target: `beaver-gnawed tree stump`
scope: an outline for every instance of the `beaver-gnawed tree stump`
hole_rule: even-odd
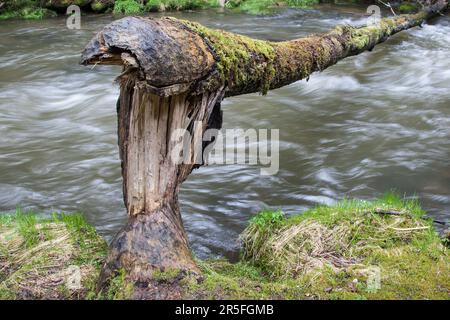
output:
[[[120,85],[120,96],[117,103],[119,147],[122,166],[124,200],[129,216],[128,222],[111,243],[109,254],[100,278],[99,287],[103,288],[119,269],[125,270],[129,280],[144,288],[151,282],[154,271],[179,270],[185,272],[200,273],[190,251],[180,212],[177,195],[180,185],[199,164],[198,143],[204,147],[203,134],[209,128],[220,128],[222,123],[220,104],[224,97],[255,92],[263,93],[308,77],[311,73],[325,69],[342,59],[369,50],[395,33],[419,25],[448,6],[448,0],[431,1],[424,10],[416,14],[399,16],[381,20],[378,24],[359,28],[339,26],[327,33],[285,42],[272,42],[257,40],[231,33],[207,28],[197,23],[168,18],[157,19],[129,17],[118,20],[108,25],[93,38],[83,51],[81,64],[110,64],[123,65],[123,72],[118,78]],[[183,162],[174,161],[173,155],[180,153],[178,142],[171,138],[178,129],[185,129],[193,136],[190,144],[182,149]]]

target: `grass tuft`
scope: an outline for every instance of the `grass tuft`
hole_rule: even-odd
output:
[[[417,200],[406,200],[389,192],[382,199],[370,202],[358,200],[344,200],[333,206],[319,206],[301,214],[288,218],[279,211],[264,211],[253,218],[241,237],[243,246],[242,259],[238,264],[232,264],[223,260],[208,261],[199,263],[205,278],[200,282],[190,281],[187,298],[222,299],[450,299],[450,262],[447,248],[433,228],[431,221],[424,218],[424,213]]]
[[[273,276],[295,277],[301,274],[312,272],[325,266],[336,269],[362,264],[366,258],[371,256],[374,252],[409,244],[415,241],[417,245],[428,242],[433,237],[432,226],[430,222],[420,218],[424,213],[416,200],[403,200],[393,194],[386,194],[382,199],[374,202],[355,200],[345,200],[334,206],[319,206],[300,215],[290,218],[286,218],[279,212],[273,213],[265,211],[256,216],[242,235],[243,251],[244,259],[266,269]],[[271,213],[277,220],[271,219]]]
[[[273,8],[280,7],[303,8],[310,8],[311,6],[319,3],[319,0],[288,0],[284,1],[270,0],[231,0],[227,2],[226,7],[230,9],[237,9],[244,12],[251,14],[264,15],[273,12]]]
[[[126,273],[124,269],[120,269],[115,277],[111,279],[106,296],[102,297],[101,295],[98,297],[103,298],[110,300],[124,300],[129,299],[133,296],[134,287],[132,283],[127,280]]]
[[[84,219],[81,215],[54,214],[52,218],[43,218],[29,212],[22,212],[19,208],[15,214],[0,214],[0,299],[83,299],[94,288],[100,267],[106,253],[106,243]],[[77,282],[72,286],[72,277]],[[78,284],[77,277],[81,278]]]
[[[241,237],[243,247],[241,261],[233,264],[225,260],[196,261],[203,274],[181,276],[177,270],[154,271],[155,282],[167,287],[177,286],[184,298],[197,299],[450,299],[450,261],[447,247],[433,228],[431,221],[426,219],[417,199],[404,199],[390,192],[382,198],[373,202],[347,199],[332,206],[318,206],[296,216],[287,217],[280,211],[265,210],[253,218]],[[134,286],[127,280],[126,273],[123,269],[113,278],[107,291],[97,294],[94,289],[100,269],[106,255],[106,245],[81,215],[56,214],[46,219],[18,210],[14,215],[0,214],[0,299],[127,299],[133,296]],[[68,286],[68,271],[75,266],[79,268],[82,279],[80,288],[74,289]]]
[[[219,6],[219,0],[148,0],[145,5],[145,10],[150,12],[167,11],[179,11],[194,10],[211,8],[215,8]]]
[[[116,0],[115,3],[114,7],[113,12],[115,15],[133,15],[142,14],[144,10],[144,6],[140,3],[134,0]]]
[[[56,13],[53,11],[44,8],[32,7],[27,7],[17,10],[9,10],[4,12],[0,14],[0,20],[17,19],[34,20],[38,20],[50,17],[55,17]]]

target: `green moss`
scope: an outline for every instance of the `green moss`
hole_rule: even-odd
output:
[[[347,49],[353,54],[370,49],[393,32],[397,26],[415,16],[406,18],[402,16],[395,19],[384,19],[377,25],[360,28],[341,26],[324,35],[318,36],[313,35],[302,39],[282,42],[274,42],[258,40],[220,30],[213,30],[193,22],[185,21],[180,21],[208,41],[219,57],[217,67],[219,77],[210,83],[210,90],[216,89],[222,85],[228,86],[228,92],[229,96],[259,91],[263,94],[270,90],[295,81],[309,77],[312,72],[322,70],[339,60],[348,54]],[[421,18],[417,14],[417,19]]]
[[[127,280],[126,273],[125,269],[120,269],[118,273],[114,278],[110,280],[108,291],[104,297],[101,292],[96,298],[106,299],[111,300],[123,300],[130,299],[132,296],[134,288],[134,285]]]
[[[134,0],[116,0],[114,6],[113,13],[117,15],[122,15],[120,14],[129,15],[140,14],[144,12],[144,8],[141,4]]]
[[[245,1],[242,1],[239,6],[239,9],[245,12],[252,14],[266,14],[270,13],[273,5],[274,5],[274,1],[272,0],[249,0]]]
[[[105,8],[104,4],[102,2],[96,1],[97,2],[93,2],[91,5],[92,10],[98,12],[103,11]]]
[[[0,214],[0,299],[8,299],[13,296],[19,299],[28,298],[43,299],[85,298],[89,292],[93,290],[103,260],[106,253],[106,245],[103,239],[97,235],[94,228],[85,221],[82,216],[77,214],[71,215],[55,214],[50,218],[43,218],[32,213],[27,213],[17,210],[16,214]],[[81,277],[80,287],[75,288],[67,288],[70,270],[78,270]]]
[[[165,10],[164,1],[162,0],[148,0],[145,5],[145,9],[146,11],[155,12],[163,11]]]
[[[256,216],[250,220],[250,224],[257,227],[262,230],[267,231],[265,230],[269,231],[272,228],[278,227],[284,220],[284,214],[281,210],[275,211],[267,210],[265,210],[261,212]]]
[[[364,215],[371,212],[383,210],[388,211],[402,211],[406,212],[413,217],[419,218],[424,216],[425,212],[421,207],[417,199],[403,199],[394,193],[388,192],[382,198],[374,201],[367,201],[350,199],[346,199],[339,202],[332,206],[318,206],[309,210],[302,214],[293,216],[288,219],[284,220],[284,224],[297,224],[308,219],[313,219],[327,226],[333,226],[342,221],[351,222],[359,215]],[[379,215],[375,215],[375,217],[380,217]]]
[[[406,2],[404,2],[400,4],[399,9],[400,13],[404,14],[408,14],[418,12],[419,10],[419,5],[416,3]]]
[[[241,262],[233,265],[224,260],[208,261],[199,263],[204,275],[203,281],[189,281],[187,298],[226,299],[422,299],[448,299],[450,290],[450,262],[447,249],[433,228],[431,222],[423,218],[424,213],[417,201],[402,199],[392,194],[387,194],[382,199],[372,202],[353,200],[345,200],[333,206],[320,206],[288,219],[279,212],[264,211],[253,219],[243,235],[243,257]]]
[[[43,8],[30,7],[26,7],[18,10],[5,11],[4,13],[0,14],[0,20],[16,19],[37,20],[50,17],[55,17],[56,13],[53,11]]]
[[[298,215],[288,217],[280,211],[265,210],[253,218],[241,238],[243,246],[241,262],[232,264],[225,260],[196,261],[202,271],[202,276],[184,275],[177,270],[154,271],[155,286],[159,283],[167,287],[173,285],[183,288],[184,298],[199,299],[449,299],[450,287],[450,261],[447,250],[417,200],[406,200],[390,193],[378,201],[344,200],[332,206],[318,206]],[[70,299],[76,298],[91,299],[128,299],[133,296],[134,285],[127,280],[127,274],[122,268],[112,280],[106,292],[96,293],[95,288],[99,271],[106,253],[105,243],[80,215],[66,215],[56,214],[46,219],[19,211],[12,215],[0,214],[0,299],[47,298]],[[57,272],[74,265],[83,270],[83,289],[74,291],[67,287],[63,281],[53,286],[54,279],[62,276]]]
[[[219,6],[219,0],[149,0],[146,2],[145,9],[147,11],[153,12],[164,11],[173,11],[194,10],[201,9],[214,8]]]
[[[181,22],[211,43],[219,59],[217,66],[221,81],[228,82],[230,87],[251,86],[259,87],[260,91],[264,94],[268,91],[269,85],[275,75],[275,71],[272,62],[275,55],[275,51],[272,42],[253,39],[248,37],[220,30],[211,29],[194,22],[177,20]],[[259,57],[259,59],[254,58]]]
[[[2,8],[2,12],[0,15],[0,20],[15,19],[40,19],[48,17],[56,16],[55,12],[42,7],[42,3],[37,0],[4,0],[6,1],[1,1],[5,4]]]
[[[299,7],[304,8],[309,7],[313,5],[317,4],[321,1],[317,0],[287,0],[286,3],[291,7]]]
[[[156,269],[153,273],[152,275],[154,280],[159,281],[168,281],[177,278],[180,274],[181,271],[178,269],[173,269],[161,271],[161,270]]]
[[[232,9],[236,9],[252,14],[256,14],[261,15],[268,14],[272,12],[274,8],[279,7],[307,8],[319,3],[319,0],[288,0],[284,1],[272,0],[232,0],[226,3],[226,7]]]
[[[105,12],[109,9],[110,11],[114,6],[115,1],[113,0],[93,0],[90,4],[92,10],[95,12],[102,13],[100,12]]]

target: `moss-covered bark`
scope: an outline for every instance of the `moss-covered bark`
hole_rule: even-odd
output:
[[[203,26],[195,22],[181,21],[186,26],[202,36],[211,46],[220,58],[217,63],[221,78],[216,83],[224,82],[227,87],[227,96],[231,96],[259,91],[265,94],[268,90],[275,89],[299,80],[307,78],[314,72],[323,70],[346,57],[356,55],[367,50],[371,50],[378,44],[383,42],[396,33],[417,26],[447,7],[449,1],[439,0],[417,14],[405,15],[382,19],[378,24],[363,27],[339,26],[327,33],[311,36],[296,40],[281,42],[273,42],[257,40],[220,30],[214,30]]]
[[[269,90],[278,88],[299,80],[308,78],[314,72],[321,71],[343,59],[374,48],[378,44],[383,42],[396,33],[417,26],[448,7],[448,0],[435,0],[432,4],[418,13],[382,19],[376,24],[362,27],[338,26],[327,33],[313,35],[292,41],[274,42],[259,40],[221,30],[210,29],[198,23],[170,18],[158,20],[143,18],[124,18],[109,25],[97,37],[103,44],[98,46],[99,41],[92,41],[85,51],[82,59],[84,63],[105,63],[128,64],[122,60],[120,54],[128,50],[132,53],[143,72],[141,78],[154,87],[160,87],[183,84],[186,91],[194,91],[198,93],[209,91],[215,91],[223,86],[227,87],[225,97],[255,92],[265,93]],[[152,63],[153,50],[167,52],[168,45],[152,42],[152,34],[156,34],[157,30],[163,30],[167,37],[176,39],[170,42],[177,47],[185,46],[181,55],[169,54],[164,56],[166,62],[160,64]],[[122,34],[129,34],[131,31],[139,33],[139,40],[131,43],[125,38],[116,43]],[[207,46],[207,50],[203,50],[200,56],[213,55],[216,61],[214,65],[203,59],[198,60],[198,48]],[[163,85],[159,78],[151,74],[171,72],[176,69],[180,72],[176,78],[172,72]],[[191,32],[200,36],[194,40]],[[190,43],[182,41],[185,35]],[[155,55],[156,62],[160,60],[158,55]],[[188,67],[184,61],[191,61]],[[194,50],[188,53],[190,46]],[[147,51],[149,56],[144,56]]]

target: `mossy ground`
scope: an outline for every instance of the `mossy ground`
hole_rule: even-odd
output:
[[[236,264],[220,261],[200,262],[204,275],[202,282],[190,281],[190,297],[245,299],[450,299],[450,262],[447,249],[433,228],[432,222],[424,218],[424,212],[415,200],[403,200],[390,194],[380,200],[372,202],[352,200],[345,200],[334,206],[320,206],[288,219],[279,211],[264,211],[254,218],[242,236],[243,246],[243,260]]]
[[[216,8],[220,7],[220,0],[148,0],[143,2],[135,0],[116,0],[114,11],[115,14],[135,14],[149,12],[176,11],[195,10],[201,9]],[[225,8],[244,12],[252,14],[266,14],[271,13],[274,8],[281,7],[293,7],[306,8],[319,3],[319,0],[287,0],[283,1],[271,0],[230,0],[225,3]]]
[[[119,0],[111,1],[93,0],[89,6],[84,6],[82,10],[86,10],[100,13],[107,12],[112,12],[116,15],[138,15],[150,12],[183,11],[220,8],[220,0],[146,0],[142,1],[138,0]],[[287,0],[283,1],[271,0],[233,0],[226,2],[225,8],[232,10],[244,12],[252,14],[267,14],[272,12],[274,8],[281,7],[299,7],[304,8],[319,3],[319,0]],[[56,16],[56,12],[43,7],[41,1],[33,0],[5,0],[6,6],[0,14],[0,20],[15,19],[40,19],[48,17]],[[67,5],[72,3],[77,4],[77,1],[67,1]]]
[[[225,260],[197,261],[202,271],[202,276],[181,276],[177,270],[158,271],[154,273],[155,286],[181,288],[182,297],[193,299],[450,299],[450,261],[447,247],[433,228],[432,222],[426,218],[418,202],[413,200],[403,200],[390,193],[378,201],[344,200],[333,206],[319,206],[296,216],[287,217],[280,211],[264,211],[253,218],[241,238],[243,247],[241,262],[231,263]],[[94,293],[95,282],[101,262],[105,254],[105,245],[80,216],[56,216],[52,219],[42,220],[30,215],[19,214],[0,217],[0,298],[37,298],[33,288],[40,285],[37,291],[45,296],[63,299],[83,298],[92,299],[127,299],[133,295],[133,285],[127,282],[125,273],[121,272],[113,279],[107,292],[98,294]],[[83,289],[76,292],[68,290],[63,286],[45,286],[47,281],[70,265],[75,265],[90,270],[83,279]],[[66,240],[50,247],[45,245],[65,235],[70,235]],[[33,252],[33,257],[22,264],[16,264],[28,252]],[[59,269],[51,268],[56,264]]]
[[[399,10],[401,14],[407,14],[419,12],[420,8],[419,4],[412,2],[411,2],[406,1],[399,4],[398,9]]]
[[[40,218],[32,213],[24,213],[19,210],[14,214],[0,214],[0,299],[83,299],[88,298],[94,290],[100,267],[106,253],[106,245],[104,241],[88,223],[78,214],[70,215],[56,214],[49,218]]]
[[[82,8],[98,13],[111,12],[117,15],[138,15],[150,12],[183,11],[220,8],[220,0],[114,0],[93,0],[89,5]],[[225,9],[259,15],[271,14],[276,8],[308,8],[325,1],[315,0],[230,0],[225,2]],[[0,14],[0,20],[15,19],[41,19],[56,16],[56,12],[43,7],[41,1],[33,0],[4,0],[6,6]],[[418,6],[414,2],[406,1],[399,4],[398,9],[400,13],[413,13],[418,11]],[[333,1],[338,4],[353,3],[358,3],[362,0],[349,0],[337,1]],[[76,0],[72,1],[68,0],[67,4],[78,4]]]
[[[230,9],[236,9],[247,13],[260,15],[272,13],[273,9],[280,7],[303,8],[308,8],[319,3],[319,0],[286,0],[282,1],[276,0],[231,0],[227,2],[226,7]]]

